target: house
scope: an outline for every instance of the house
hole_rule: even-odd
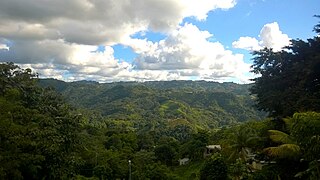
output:
[[[212,155],[212,154],[216,152],[220,152],[221,148],[221,145],[207,145],[204,151],[204,158],[205,158]]]
[[[190,159],[188,158],[182,158],[184,159],[179,159],[179,165],[184,165],[188,164]]]

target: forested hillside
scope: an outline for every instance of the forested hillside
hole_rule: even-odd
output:
[[[266,114],[255,109],[254,104],[254,96],[249,95],[249,88],[252,85],[243,85],[232,83],[223,83],[200,81],[188,81],[146,82],[142,83],[136,82],[99,83],[86,81],[68,83],[52,79],[42,79],[39,84],[45,87],[53,87],[61,93],[73,105],[77,107],[94,110],[102,114],[101,115],[110,119],[131,121],[137,126],[155,124],[153,123],[167,124],[172,121],[184,122],[188,124],[193,128],[211,129],[243,122],[250,120],[259,120],[264,118]]]

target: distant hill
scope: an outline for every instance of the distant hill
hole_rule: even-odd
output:
[[[133,122],[136,128],[142,128],[145,126],[152,128],[163,126],[175,128],[181,125],[190,127],[191,129],[198,128],[216,128],[239,123],[250,120],[259,120],[265,117],[265,113],[257,111],[253,106],[254,102],[253,97],[249,93],[248,89],[251,85],[243,85],[232,83],[223,83],[200,81],[168,81],[138,82],[126,82],[100,83],[89,81],[65,82],[53,79],[40,79],[39,84],[44,87],[51,86],[61,93],[71,104],[77,107],[96,111],[102,114],[103,117],[114,120],[123,120]]]

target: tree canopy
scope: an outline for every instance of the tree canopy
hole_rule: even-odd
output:
[[[271,49],[266,48],[262,50],[253,52],[253,59],[252,72],[260,76],[253,79],[254,83],[251,89],[251,93],[257,95],[257,107],[262,110],[269,112],[271,116],[278,116],[283,117],[292,115],[296,112],[309,111],[320,111],[320,37],[318,36],[307,40],[291,40],[291,45],[290,45],[279,52],[275,52]],[[317,25],[314,30],[319,34],[319,25]]]
[[[29,69],[22,69],[12,63],[0,64],[0,150],[0,178],[7,179],[13,178],[18,179],[26,178],[35,179],[47,178],[48,179],[67,178],[75,172],[74,155],[77,150],[79,150],[78,144],[77,133],[79,125],[79,118],[74,114],[72,109],[64,102],[60,96],[50,89],[43,89],[36,86],[36,75]]]

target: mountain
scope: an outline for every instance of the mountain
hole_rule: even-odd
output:
[[[146,127],[151,128],[181,128],[182,125],[192,129],[200,128],[205,129],[216,128],[244,122],[250,120],[259,120],[265,118],[266,113],[257,111],[254,107],[254,97],[250,95],[248,90],[251,85],[247,84],[243,85],[232,83],[223,83],[200,81],[166,81],[140,82],[125,82],[99,83],[91,81],[65,82],[52,79],[40,79],[39,84],[44,87],[53,87],[65,97],[69,103],[78,108],[87,109],[98,112],[106,119],[118,121],[128,121],[134,124],[135,128],[142,129]]]

